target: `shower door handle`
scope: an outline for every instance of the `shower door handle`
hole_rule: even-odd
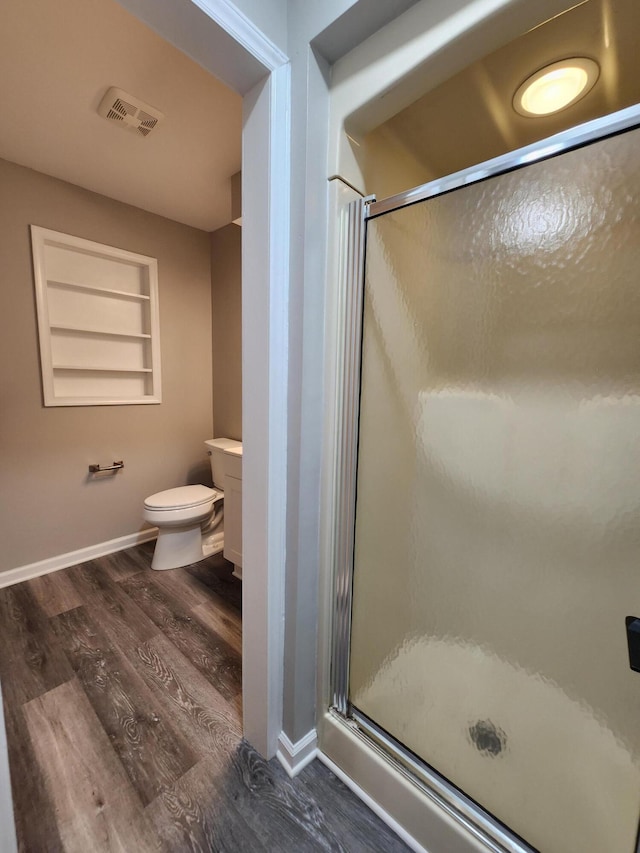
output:
[[[633,671],[640,672],[640,618],[629,616],[625,618],[626,625],[630,667]]]

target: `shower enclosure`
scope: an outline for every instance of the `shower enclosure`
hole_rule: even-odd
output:
[[[339,463],[342,477],[333,671],[334,708],[413,774],[423,789],[495,851],[541,850],[545,853],[631,853],[635,850],[640,809],[640,674],[633,671],[640,612],[640,164],[640,109],[632,108],[386,201],[355,203],[350,210],[352,297],[343,407],[346,425]]]

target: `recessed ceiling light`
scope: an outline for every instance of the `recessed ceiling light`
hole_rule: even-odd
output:
[[[576,102],[589,92],[595,84],[599,75],[599,66],[594,60],[584,57],[577,57],[556,62],[546,66],[527,78],[516,91],[513,101],[514,109],[523,116],[539,116],[551,114],[561,110]]]

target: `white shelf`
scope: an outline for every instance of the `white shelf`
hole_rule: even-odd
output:
[[[156,259],[31,225],[44,403],[45,406],[115,405],[161,402],[157,264]]]
[[[104,330],[73,325],[54,324],[50,324],[51,331],[66,331],[75,333],[100,336],[117,337],[139,339],[151,339],[151,335],[144,333],[123,332],[112,330]]]
[[[94,285],[82,284],[75,282],[68,282],[48,279],[46,284],[50,287],[72,289],[89,292],[94,292],[114,297],[136,300],[150,300],[149,295],[118,290]]]
[[[119,367],[101,366],[77,365],[53,364],[51,369],[61,371],[77,371],[98,372],[121,373],[129,373],[140,374],[153,372],[151,368],[137,368]]]

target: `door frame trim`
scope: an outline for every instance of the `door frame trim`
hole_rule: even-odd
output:
[[[243,635],[243,735],[267,759],[275,755],[283,718],[285,567],[286,563],[289,378],[290,218],[291,164],[291,68],[288,56],[230,0],[118,0],[123,7],[243,97],[242,167],[243,223],[242,250],[243,496],[243,607],[246,617]]]

